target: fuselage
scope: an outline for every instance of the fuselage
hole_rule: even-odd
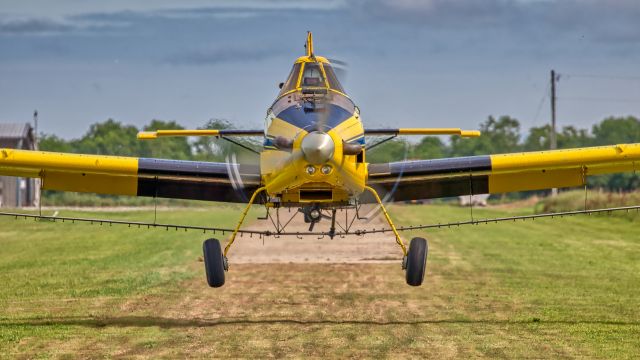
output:
[[[262,179],[270,196],[284,205],[296,206],[301,203],[345,203],[362,192],[366,176],[366,169],[364,149],[364,131],[358,108],[344,91],[337,78],[329,61],[323,57],[310,55],[298,58],[288,78],[281,86],[281,91],[271,107],[267,110],[264,150],[261,154],[261,171]]]

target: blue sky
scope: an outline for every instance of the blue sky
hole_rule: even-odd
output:
[[[525,128],[542,125],[549,120],[548,82],[550,68],[562,74],[558,86],[558,124],[589,127],[608,115],[640,115],[640,4],[636,1],[545,0],[533,1],[486,0],[478,1],[443,0],[315,1],[168,1],[28,0],[16,1],[0,0],[0,122],[30,121],[33,108],[40,110],[41,130],[68,138],[82,136],[90,124],[110,118],[140,126],[155,118],[175,121],[197,128],[211,118],[226,118],[241,128],[260,128],[266,111],[295,58],[303,54],[306,30],[314,32],[316,53],[348,62],[348,71],[343,81],[348,92],[360,107],[366,126],[436,126],[474,128],[489,115],[511,115],[519,119]]]

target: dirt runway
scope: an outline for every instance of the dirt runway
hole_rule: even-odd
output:
[[[314,236],[303,236],[299,238],[295,236],[267,237],[263,240],[256,236],[250,237],[246,234],[242,237],[238,236],[229,253],[229,263],[376,263],[400,262],[402,257],[401,248],[396,244],[393,232],[382,233],[369,234],[362,236],[351,235],[343,237],[337,236],[331,239],[327,236],[322,237]],[[385,220],[380,216],[373,216],[369,221],[363,220],[355,220],[352,229],[380,229],[389,227]],[[286,228],[286,232],[308,232],[309,224],[304,223],[302,214],[298,213]],[[246,228],[274,230],[271,220],[254,220]],[[313,231],[329,231],[330,219],[324,219],[316,225]],[[281,221],[286,222],[295,214],[284,209],[281,213]],[[346,222],[344,212],[338,211],[337,218],[342,225]]]

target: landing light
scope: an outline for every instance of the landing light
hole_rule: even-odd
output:
[[[321,169],[321,173],[325,175],[327,175],[331,173],[332,169],[333,168],[329,165],[323,165]]]
[[[307,174],[312,175],[316,172],[316,168],[315,167],[311,165],[307,165],[306,170]]]

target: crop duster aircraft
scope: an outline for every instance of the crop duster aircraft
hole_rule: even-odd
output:
[[[328,236],[350,233],[347,225],[336,233],[336,210],[358,209],[362,203],[377,203],[389,226],[385,231],[393,234],[402,254],[402,264],[408,285],[417,286],[423,282],[428,248],[426,239],[416,237],[406,246],[398,231],[416,227],[396,228],[384,207],[384,201],[399,201],[577,186],[585,185],[588,175],[635,171],[640,160],[640,143],[549,151],[406,161],[373,164],[367,162],[367,150],[376,145],[364,141],[371,136],[426,135],[458,135],[464,137],[478,137],[481,133],[453,128],[409,128],[365,129],[358,108],[340,85],[330,61],[314,52],[312,34],[307,33],[306,55],[298,58],[275,100],[267,112],[265,128],[258,130],[165,130],[139,133],[138,139],[154,139],[173,136],[212,136],[235,142],[236,137],[263,137],[263,145],[259,152],[260,165],[76,154],[0,149],[0,175],[40,178],[42,189],[108,194],[247,203],[223,250],[218,239],[207,239],[203,245],[205,267],[208,284],[214,288],[224,285],[229,252],[239,233],[270,235],[284,233],[279,218],[274,232],[240,230],[251,204],[263,204],[268,212],[293,207],[303,213],[311,234],[314,224],[326,217],[332,222]]]

